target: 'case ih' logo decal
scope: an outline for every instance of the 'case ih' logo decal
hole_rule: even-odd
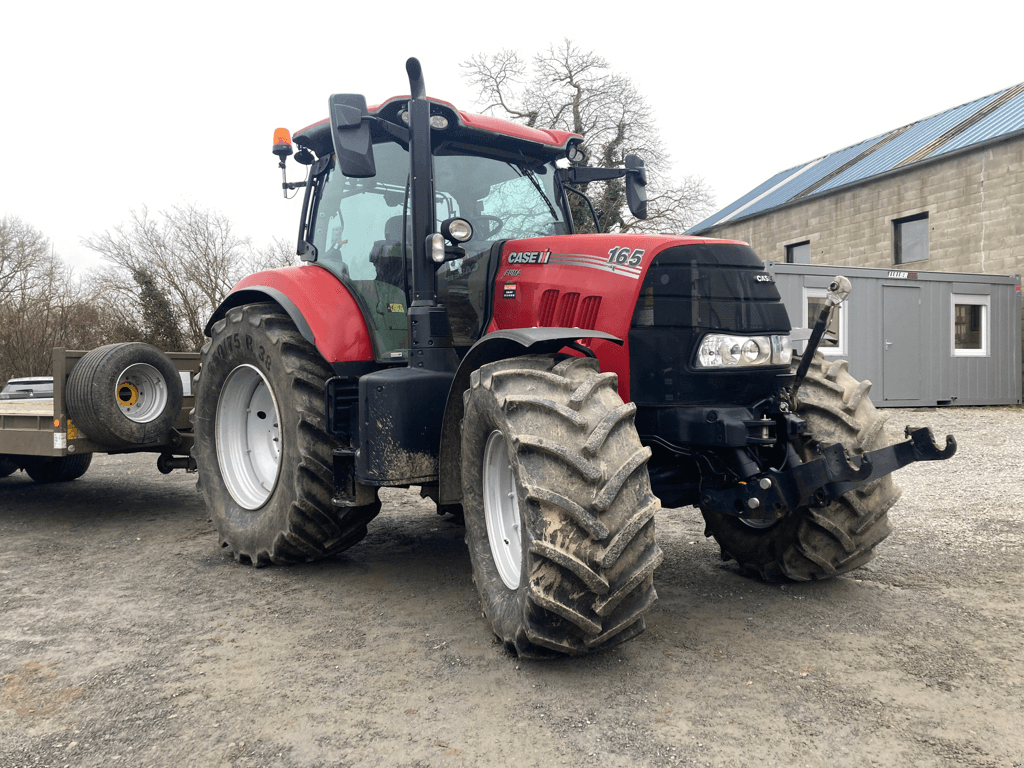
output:
[[[508,259],[508,264],[544,264],[548,263],[551,256],[551,251],[545,251],[543,252],[514,252],[509,254]]]

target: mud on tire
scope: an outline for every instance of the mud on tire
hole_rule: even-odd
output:
[[[462,435],[462,474],[467,543],[483,610],[495,634],[512,654],[529,657],[584,653],[626,641],[644,630],[644,615],[656,599],[652,574],[663,556],[655,541],[654,517],[661,504],[652,493],[645,466],[651,451],[641,445],[633,423],[636,406],[622,403],[616,391],[617,376],[599,372],[596,360],[532,355],[486,365],[473,374],[466,399]],[[494,509],[518,515],[518,525],[495,518]],[[490,531],[484,497],[492,495]],[[494,499],[507,498],[504,507]]]
[[[705,511],[706,535],[716,537],[724,560],[731,559],[768,581],[790,580],[805,581],[827,578],[856,569],[873,559],[875,547],[892,532],[887,513],[900,497],[901,492],[890,474],[846,494],[824,508],[803,508],[767,528],[754,528],[731,516]],[[816,447],[842,443],[850,454],[866,452],[888,445],[883,428],[889,417],[879,412],[868,398],[871,382],[855,380],[849,373],[847,361],[828,361],[818,352],[799,391],[798,413],[808,422],[810,438],[801,446],[800,453],[805,461],[817,456]],[[797,357],[793,362],[793,370],[800,364]]]
[[[192,416],[195,433],[194,453],[200,473],[198,486],[219,533],[222,547],[229,549],[236,559],[257,565],[295,563],[315,560],[349,548],[366,536],[366,525],[380,510],[380,501],[357,507],[339,507],[332,504],[334,439],[325,429],[324,383],[332,374],[315,348],[300,335],[290,318],[275,304],[253,304],[232,309],[212,327],[211,340],[202,348],[200,373],[195,379],[196,403]]]

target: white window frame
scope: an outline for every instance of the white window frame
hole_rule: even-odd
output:
[[[825,356],[842,356],[847,355],[847,305],[846,301],[835,309],[838,314],[838,346],[834,347],[819,346],[818,350]],[[812,329],[818,317],[808,318],[808,298],[824,299],[828,297],[828,288],[819,288],[803,287],[801,311],[803,328]],[[802,349],[806,350],[806,343]]]
[[[989,295],[963,294],[952,293],[950,307],[950,349],[952,357],[986,357],[990,356],[991,297]],[[982,306],[981,327],[981,349],[957,349],[956,344],[955,330],[956,320],[956,308],[958,304],[963,305]]]

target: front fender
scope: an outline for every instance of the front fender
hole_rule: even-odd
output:
[[[448,395],[442,424],[439,451],[439,505],[456,504],[461,502],[461,424],[464,414],[463,394],[469,387],[471,374],[484,365],[499,360],[531,354],[555,353],[578,339],[602,339],[621,345],[623,340],[608,333],[570,328],[539,328],[535,327],[497,331],[487,334],[472,346],[460,363]]]
[[[303,337],[313,344],[328,363],[347,362],[373,362],[374,356],[371,338],[364,318],[355,300],[347,288],[333,273],[316,265],[304,265],[265,271],[252,274],[239,281],[211,317],[205,331],[209,335],[212,324],[225,315],[228,310],[236,306],[270,300],[281,306],[290,317]]]

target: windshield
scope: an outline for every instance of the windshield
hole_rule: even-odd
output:
[[[340,277],[355,294],[369,322],[378,360],[402,358],[406,347],[406,321],[407,291],[411,276],[411,252],[408,248],[411,214],[407,211],[409,167],[408,153],[398,144],[387,143],[374,146],[376,176],[363,179],[345,177],[333,167],[329,170],[317,204],[313,237],[318,263]],[[553,166],[521,164],[493,157],[460,154],[442,147],[434,157],[436,231],[443,220],[457,216],[469,220],[474,228],[473,238],[465,244],[467,258],[443,265],[438,274],[438,293],[453,315],[457,344],[465,345],[479,336],[484,315],[486,264],[491,247],[496,241],[565,233],[567,229],[556,195]],[[459,291],[450,291],[453,280],[459,280]],[[408,249],[402,253],[403,239]]]

